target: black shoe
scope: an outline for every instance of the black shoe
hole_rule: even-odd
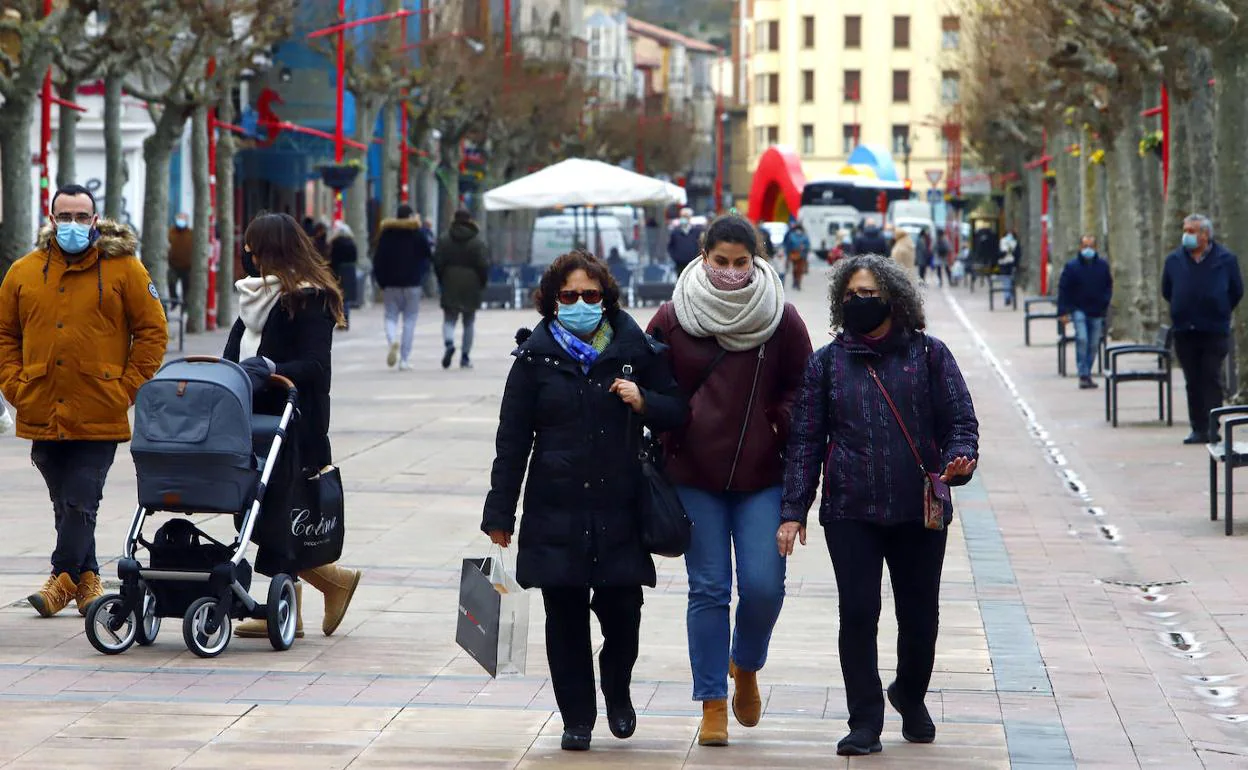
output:
[[[610,731],[617,739],[626,739],[632,736],[635,732],[637,724],[637,718],[635,710],[630,700],[627,699],[618,704],[610,702],[607,703],[607,718]]]
[[[447,345],[442,359],[442,369],[449,369],[451,365],[455,352],[455,347],[452,345]]]
[[[925,705],[921,702],[908,704],[903,704],[897,690],[896,682],[887,687],[887,696],[890,703],[893,707],[902,717],[902,736],[906,741],[914,743],[931,743],[935,740],[936,728]]]
[[[1220,444],[1224,441],[1220,434],[1214,434],[1212,438],[1209,439],[1209,443],[1214,444]]]
[[[462,356],[460,362],[460,369],[472,369],[473,366],[470,360],[467,356]]]
[[[589,751],[591,746],[592,730],[589,728],[565,728],[562,735],[561,746],[562,750],[567,751]]]
[[[1098,386],[1091,377],[1080,377],[1079,389],[1096,389]]]
[[[1207,434],[1193,430],[1182,442],[1186,445],[1196,445],[1210,443]]]
[[[859,728],[853,730],[837,743],[837,754],[841,756],[863,756],[873,753],[878,753],[883,750],[878,735],[864,729]]]

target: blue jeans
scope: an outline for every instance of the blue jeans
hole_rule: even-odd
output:
[[[1074,327],[1076,340],[1076,358],[1078,374],[1081,378],[1086,378],[1091,376],[1093,362],[1099,351],[1105,321],[1104,317],[1091,317],[1082,311],[1075,310],[1072,314],[1072,322]]]
[[[399,333],[400,316],[402,319],[400,354],[401,360],[405,362],[409,360],[413,344],[413,339],[423,290],[419,285],[410,287],[388,287],[383,290],[385,329],[388,343],[392,344],[399,340]]]
[[[682,486],[676,490],[694,526],[691,547],[685,557],[689,588],[687,630],[695,701],[726,699],[729,655],[741,670],[756,671],[765,666],[770,638],[784,601],[786,561],[779,555],[775,536],[780,524],[781,487],[774,487],[751,493],[713,492]],[[730,628],[734,549],[738,594],[735,629]]]

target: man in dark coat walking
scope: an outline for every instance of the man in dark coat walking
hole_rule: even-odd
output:
[[[462,315],[463,330],[460,366],[465,369],[471,368],[470,354],[474,336],[475,314],[481,304],[484,289],[487,284],[489,267],[487,246],[469,212],[461,209],[454,214],[452,224],[439,241],[434,257],[434,262],[441,287],[441,303],[444,313],[443,335],[445,348],[442,363],[444,369],[450,368],[455,352],[454,335],[457,324]]]
[[[422,223],[411,206],[404,204],[397,209],[397,218],[383,220],[373,258],[374,277],[382,293],[385,311],[385,326],[388,344],[387,365],[392,368],[398,364],[400,370],[411,369],[409,360],[422,292],[421,287],[429,268],[432,257],[429,243],[421,229]],[[399,326],[402,317],[402,333],[400,339]]]
[[[873,254],[886,256],[890,253],[887,242],[881,230],[874,219],[867,219],[862,231],[854,241],[853,251],[855,255]]]
[[[1184,440],[1185,445],[1221,441],[1215,432],[1210,436],[1209,411],[1222,406],[1225,385],[1224,364],[1229,351],[1231,315],[1245,293],[1237,256],[1213,239],[1212,224],[1208,218],[1199,214],[1191,214],[1185,220],[1181,247],[1166,257],[1163,271],[1162,294],[1170,306],[1175,348],[1185,378],[1191,434]]]
[[[701,240],[704,229],[691,224],[692,210],[688,208],[683,208],[680,213],[680,220],[678,226],[670,234],[667,248],[668,254],[674,263],[677,275],[682,274],[686,266],[699,256],[701,252]]]
[[[1076,357],[1081,389],[1091,389],[1097,387],[1091,376],[1092,363],[1099,350],[1105,324],[1105,317],[1111,301],[1113,288],[1112,275],[1108,262],[1097,253],[1095,236],[1084,235],[1079,254],[1064,267],[1059,281],[1058,312],[1062,324],[1073,322],[1076,340]]]

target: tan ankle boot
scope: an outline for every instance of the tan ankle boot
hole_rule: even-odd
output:
[[[233,631],[234,636],[242,638],[267,638],[267,622],[263,619],[249,619],[236,626]],[[296,601],[296,627],[295,638],[304,638],[304,632],[302,618],[302,582],[294,582]]]
[[[65,608],[70,602],[74,600],[77,592],[77,586],[67,572],[48,577],[42,589],[28,597],[28,601],[43,618],[52,617]]]
[[[325,610],[323,624],[323,633],[327,636],[332,635],[342,621],[355,591],[362,576],[362,571],[343,568],[333,563],[300,573],[300,577],[305,580],[314,588],[325,595]]]
[[[75,596],[78,612],[85,617],[91,604],[103,595],[103,588],[102,583],[97,573],[90,571],[83,571],[80,576]]]
[[[728,746],[728,728],[727,705],[726,699],[710,700],[703,702],[703,717],[699,733],[698,744],[704,746]]]
[[[762,703],[757,681],[757,672],[743,670],[737,667],[735,663],[730,663],[729,676],[735,681],[735,688],[732,700],[733,713],[739,723],[746,727],[754,727],[760,722]]]

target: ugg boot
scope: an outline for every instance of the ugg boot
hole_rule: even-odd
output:
[[[47,578],[42,589],[28,597],[28,601],[43,618],[52,617],[65,608],[76,596],[78,588],[68,573],[61,573]]]
[[[80,576],[76,591],[75,598],[79,614],[85,616],[91,604],[103,595],[103,587],[97,573],[90,571],[85,571]]]
[[[699,734],[698,743],[702,746],[728,746],[728,730],[727,703],[726,699],[703,701],[703,717]]]
[[[743,670],[737,667],[735,663],[730,662],[729,675],[735,682],[735,689],[732,701],[733,713],[739,723],[746,727],[754,727],[760,722],[762,703],[757,681],[757,672]]]
[[[362,571],[343,568],[333,563],[300,573],[300,577],[308,582],[314,588],[323,593],[325,598],[325,608],[323,624],[323,633],[327,636],[332,635],[342,621],[362,576]]]
[[[265,619],[249,619],[236,626],[233,632],[234,636],[245,638],[268,638],[267,623]],[[296,625],[295,638],[304,638],[304,632],[302,618],[302,582],[294,582],[296,602]]]

